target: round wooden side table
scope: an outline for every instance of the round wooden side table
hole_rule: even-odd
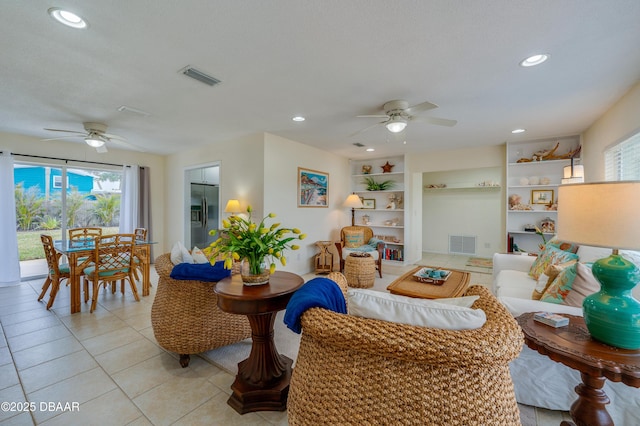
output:
[[[293,273],[277,271],[269,277],[269,284],[250,286],[243,285],[240,275],[233,275],[218,282],[215,287],[215,292],[218,296],[218,307],[224,312],[247,315],[252,331],[252,347],[249,357],[238,364],[238,373],[231,387],[233,392],[227,403],[241,414],[256,411],[285,411],[293,360],[277,352],[274,341],[274,323],[277,312],[284,309],[292,295],[304,282],[303,278]]]
[[[636,388],[640,387],[640,350],[629,350],[612,347],[593,339],[590,335],[582,317],[562,314],[570,319],[570,325],[556,328],[534,321],[534,313],[526,313],[516,318],[524,333],[526,343],[529,347],[550,358],[580,372],[582,381],[575,389],[579,397],[571,406],[570,413],[576,425],[614,425],[605,405],[610,402],[602,388],[606,379],[616,382],[620,382]],[[561,426],[572,426],[573,422],[561,422]]]

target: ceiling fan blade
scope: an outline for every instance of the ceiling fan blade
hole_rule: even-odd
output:
[[[430,124],[440,125],[450,127],[456,126],[457,122],[456,120],[447,119],[432,117],[420,117],[422,118],[412,119],[412,121],[431,123]]]
[[[386,114],[382,114],[384,115],[361,115],[355,116],[358,118],[388,118],[390,117]]]
[[[438,105],[428,102],[424,102],[410,107],[405,110],[406,113],[411,115],[422,112],[437,108],[438,108]]]
[[[87,133],[85,132],[81,132],[77,131],[69,130],[58,129],[44,128],[44,130],[58,132],[74,133],[75,134],[85,135]]]
[[[106,133],[101,133],[100,135],[109,139],[114,139],[127,142],[126,141],[128,140],[125,138],[117,135]]]
[[[106,145],[105,143],[104,145],[97,147],[96,148],[97,153],[104,153],[108,152]]]
[[[73,135],[67,135],[69,136],[64,136],[60,137],[52,138],[41,139],[40,141],[45,141],[62,140],[67,140],[73,138],[79,138],[84,136],[82,135],[75,136]]]
[[[352,137],[369,130],[380,125],[382,125],[386,123],[388,121],[382,121],[370,126],[369,126],[349,135],[349,137]]]
[[[127,142],[124,138],[118,137],[110,137],[113,135],[107,136],[105,133],[103,136],[107,137],[108,140],[113,143],[134,150],[141,152],[145,152],[144,150],[134,145]]]

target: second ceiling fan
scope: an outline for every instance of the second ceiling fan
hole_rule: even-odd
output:
[[[446,119],[434,117],[419,117],[418,114],[437,108],[437,105],[429,102],[424,102],[410,107],[408,102],[403,100],[394,100],[385,103],[383,106],[384,114],[370,115],[359,115],[358,118],[382,118],[386,119],[373,125],[360,130],[350,135],[353,136],[378,126],[383,125],[392,133],[397,133],[402,132],[410,121],[424,122],[437,125],[452,127],[457,124],[457,120]]]
[[[43,141],[77,138],[83,138],[88,145],[96,149],[97,153],[107,153],[106,143],[111,142],[132,149],[139,151],[143,151],[141,149],[127,142],[125,138],[112,134],[106,133],[107,128],[106,124],[94,122],[84,122],[83,125],[85,132],[69,130],[45,128],[44,130],[58,132],[70,133],[69,135],[60,137],[43,139]]]

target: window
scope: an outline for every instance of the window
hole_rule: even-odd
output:
[[[640,180],[640,131],[630,137],[619,143],[605,150],[605,180],[609,181],[628,180]]]
[[[62,188],[62,176],[61,176],[55,175],[57,176],[53,176],[53,188]]]

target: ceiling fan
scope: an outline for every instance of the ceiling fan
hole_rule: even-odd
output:
[[[358,118],[384,118],[386,119],[373,125],[360,130],[352,134],[351,136],[358,134],[383,124],[391,133],[398,133],[403,131],[407,125],[409,121],[415,121],[451,127],[456,125],[458,121],[454,120],[432,117],[419,117],[416,115],[439,107],[431,102],[424,102],[410,107],[408,102],[403,100],[394,100],[385,103],[383,106],[384,114],[374,115],[359,115]]]
[[[43,139],[45,141],[75,138],[83,138],[88,145],[96,149],[97,153],[106,153],[107,151],[106,143],[110,142],[139,151],[143,151],[141,149],[128,143],[125,138],[112,134],[106,133],[107,125],[101,123],[91,122],[84,122],[83,124],[85,132],[69,130],[45,128],[44,130],[58,132],[70,133],[71,135],[53,138]]]

